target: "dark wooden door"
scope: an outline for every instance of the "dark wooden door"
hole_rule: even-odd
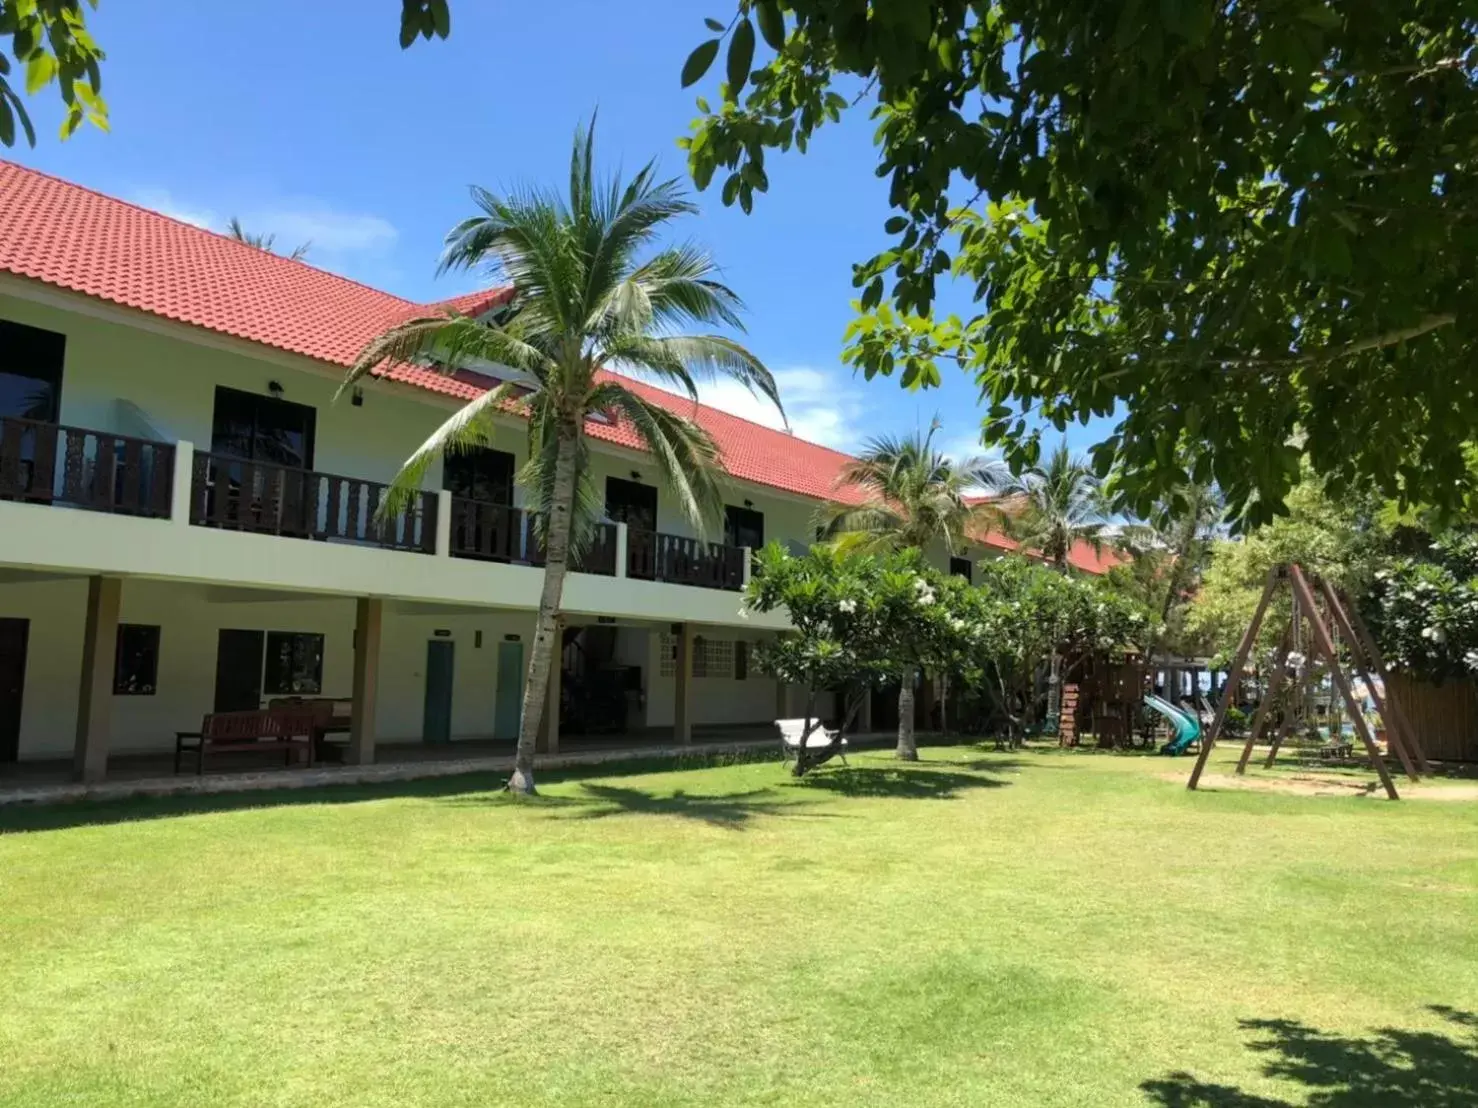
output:
[[[26,619],[0,618],[0,763],[15,762],[18,758],[22,700],[26,663],[29,623]]]
[[[725,510],[725,545],[737,547],[748,547],[752,550],[757,551],[764,546],[764,514],[754,509],[726,505]]]
[[[457,497],[491,503],[509,505],[513,504],[515,457],[511,453],[485,448],[477,448],[454,454],[448,454],[443,461],[443,487]]]
[[[261,708],[261,700],[264,642],[264,632],[256,630],[221,629],[219,633],[213,710],[218,712],[253,710]]]
[[[654,533],[657,528],[657,491],[655,487],[615,477],[608,477],[606,484],[606,515],[613,522],[626,522],[631,529]]]

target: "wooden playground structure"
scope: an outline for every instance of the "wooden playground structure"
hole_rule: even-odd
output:
[[[1306,627],[1309,641],[1350,716],[1356,733],[1387,796],[1394,800],[1400,797],[1336,646],[1336,633],[1346,648],[1356,676],[1363,681],[1389,745],[1410,780],[1417,781],[1431,770],[1421,745],[1392,689],[1381,654],[1358,612],[1330,583],[1306,574],[1296,563],[1272,568],[1251,621],[1239,645],[1209,731],[1204,736],[1187,788],[1196,789],[1237,693],[1238,686],[1276,593],[1286,584],[1292,592],[1291,615],[1279,641],[1270,678],[1251,721],[1236,772],[1244,775],[1254,747],[1266,725],[1277,696],[1293,669],[1291,690],[1295,698],[1314,680],[1314,657],[1298,658],[1295,647],[1303,644]],[[1285,712],[1264,765],[1270,768],[1293,723],[1294,713]]]

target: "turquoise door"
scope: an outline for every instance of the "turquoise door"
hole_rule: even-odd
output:
[[[423,740],[428,743],[446,743],[451,741],[451,724],[454,658],[454,645],[450,640],[428,640],[423,728]]]
[[[524,666],[522,641],[501,641],[499,645],[495,700],[494,738],[499,740],[516,741],[521,723],[521,706]]]

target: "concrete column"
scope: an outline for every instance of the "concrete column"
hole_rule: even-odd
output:
[[[193,462],[194,444],[187,440],[176,441],[171,497],[171,524],[182,527],[189,527],[193,492]]]
[[[452,493],[444,489],[437,492],[437,509],[434,552],[437,557],[450,557],[452,517]]]
[[[689,744],[692,740],[692,670],[694,629],[692,623],[682,623],[677,638],[677,653],[675,664],[674,738],[678,743]]]
[[[742,554],[742,584],[747,587],[750,582],[752,573],[752,564],[753,552],[751,548],[747,546],[740,547]]]
[[[628,565],[629,535],[627,523],[623,521],[616,524],[615,556],[615,577],[624,578],[628,576]]]
[[[110,735],[111,712],[122,580],[115,577],[94,576],[89,579],[74,754],[74,775],[77,780],[91,782],[104,780],[106,773]]]
[[[539,753],[556,754],[559,748],[560,712],[562,693],[563,636],[564,627],[561,623],[556,633],[556,642],[546,694],[546,702],[535,747]]]
[[[372,764],[375,759],[375,751],[379,661],[381,647],[384,600],[373,597],[362,597],[357,599],[354,663],[352,687],[353,700],[348,758],[352,764]]]

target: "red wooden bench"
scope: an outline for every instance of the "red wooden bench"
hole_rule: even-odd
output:
[[[203,774],[206,752],[260,752],[281,750],[285,752],[285,765],[292,765],[297,750],[306,751],[306,765],[313,765],[313,738],[316,720],[315,710],[305,707],[211,713],[205,716],[198,732],[176,732],[175,773],[179,774],[183,755],[187,752],[195,752],[197,775]]]

